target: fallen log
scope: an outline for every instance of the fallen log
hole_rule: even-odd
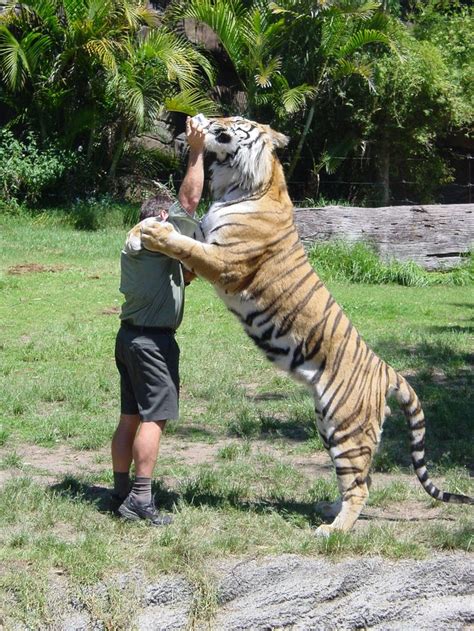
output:
[[[295,208],[296,224],[301,238],[307,246],[318,241],[341,240],[352,243],[361,241],[372,245],[384,260],[414,261],[427,269],[436,269],[449,268],[460,264],[465,256],[474,248],[474,204],[462,204],[458,205],[422,205],[370,208],[335,206],[316,208]]]

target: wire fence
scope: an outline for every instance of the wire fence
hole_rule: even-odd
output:
[[[317,177],[311,174],[307,180],[287,180],[290,195],[295,206],[307,207],[313,205],[332,203],[345,203],[364,206],[379,205],[383,197],[386,184],[367,177],[369,173],[373,176],[377,171],[375,158],[359,158],[337,157],[341,161],[363,162],[366,167],[359,172],[361,179],[342,177],[337,173],[332,176],[321,174]],[[452,204],[474,203],[474,156],[469,154],[451,154],[450,161],[454,182],[437,186],[430,181],[425,189],[421,180],[410,179],[406,177],[390,177],[388,182],[389,192],[389,205],[406,205],[427,203],[428,198],[431,203]],[[162,183],[173,187],[177,191],[183,179],[173,177]],[[406,162],[427,163],[424,158],[407,158]],[[368,168],[370,161],[374,165],[372,169]],[[408,174],[410,169],[404,169]]]
[[[430,181],[424,186],[421,178],[417,180],[410,176],[410,168],[405,166],[404,171],[407,176],[389,177],[385,183],[368,177],[369,174],[373,176],[378,172],[375,158],[365,157],[360,158],[334,157],[342,163],[358,163],[363,166],[357,171],[360,178],[339,176],[337,172],[332,176],[322,173],[311,182],[299,180],[291,180],[287,182],[295,205],[306,205],[314,199],[343,200],[358,202],[362,201],[364,206],[373,202],[377,202],[388,192],[389,204],[394,205],[425,203],[428,196],[438,203],[455,204],[474,203],[474,156],[467,154],[450,154],[448,163],[454,181],[437,186]],[[424,158],[406,158],[405,163],[428,163]],[[353,173],[358,169],[350,168]],[[344,172],[344,166],[339,170]]]

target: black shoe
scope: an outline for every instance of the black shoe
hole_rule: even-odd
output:
[[[108,510],[113,513],[118,514],[118,510],[126,498],[119,495],[115,493],[111,493],[109,497],[109,501]]]
[[[153,502],[146,505],[142,505],[134,502],[132,498],[128,496],[118,509],[118,514],[123,518],[127,520],[137,520],[142,519],[148,521],[151,525],[158,526],[166,526],[172,523],[173,519],[170,515],[165,515],[158,512]]]

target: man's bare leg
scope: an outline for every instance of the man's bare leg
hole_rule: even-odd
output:
[[[152,478],[159,451],[162,433],[167,420],[160,421],[142,421],[133,443],[132,454],[136,476],[131,491],[119,509],[119,513],[126,519],[145,519],[154,525],[159,526],[167,525],[173,521],[169,515],[162,515],[155,509],[152,493]]]
[[[151,489],[151,485],[153,473],[158,456],[162,433],[166,424],[166,420],[150,421],[142,422],[135,438],[132,451],[136,477],[130,494],[136,502],[143,504],[150,504],[152,500]]]
[[[133,445],[138,428],[140,424],[140,418],[138,414],[129,415],[121,413],[118,425],[113,436],[111,449],[114,479],[114,495],[123,500],[128,494],[131,488],[130,475],[130,468],[133,457]]]

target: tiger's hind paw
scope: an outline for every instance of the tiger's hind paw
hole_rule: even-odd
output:
[[[332,533],[336,532],[336,530],[332,525],[328,524],[322,524],[316,529],[315,533],[316,537],[321,538],[328,538]]]

